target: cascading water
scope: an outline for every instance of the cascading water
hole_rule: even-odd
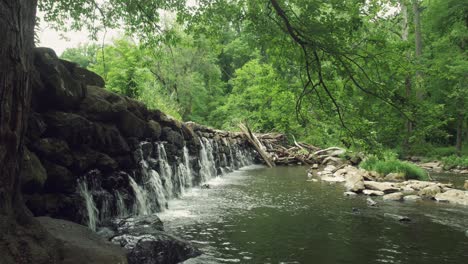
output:
[[[99,213],[99,212],[93,199],[93,197],[88,187],[88,185],[85,178],[78,180],[78,189],[80,194],[84,200],[85,202],[87,214],[87,222],[88,226],[91,230],[96,231],[97,221]]]
[[[128,211],[123,198],[120,192],[118,191],[116,191],[115,194],[116,205],[117,215],[119,217],[123,217],[128,216]]]
[[[131,186],[134,192],[136,200],[136,202],[134,206],[134,213],[138,215],[148,215],[150,211],[148,205],[147,198],[148,196],[146,190],[138,185],[132,177],[129,177],[130,186]]]
[[[170,165],[168,161],[166,152],[163,143],[159,143],[157,144],[158,150],[158,159],[160,170],[160,174],[166,195],[166,198],[169,199],[173,197],[173,183],[172,179],[173,173]]]
[[[133,177],[123,171],[115,173],[116,175],[128,180],[129,185],[111,192],[102,187],[103,174],[97,170],[91,171],[78,182],[78,191],[85,202],[87,215],[86,222],[90,229],[95,230],[98,224],[114,217],[127,217],[133,215],[147,215],[166,210],[169,200],[184,194],[185,190],[196,184],[207,181],[219,175],[224,175],[238,168],[252,163],[252,153],[240,147],[240,143],[226,140],[218,141],[201,137],[199,156],[191,161],[188,148],[184,146],[178,157],[171,157],[171,163],[167,155],[164,143],[160,142],[153,143],[149,142],[141,142],[138,148],[134,153],[134,157],[140,168],[138,171],[134,171]]]
[[[206,181],[217,176],[216,169],[216,165],[214,161],[213,153],[213,149],[211,144],[209,140],[205,138],[201,138],[200,141],[201,145],[200,156],[200,173],[202,180],[202,182]]]

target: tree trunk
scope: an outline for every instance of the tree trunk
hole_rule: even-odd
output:
[[[3,263],[54,263],[56,259],[49,249],[54,245],[48,235],[25,207],[20,190],[19,175],[20,162],[22,157],[25,129],[29,110],[31,90],[30,83],[32,56],[34,41],[35,16],[37,0],[1,0],[0,5],[0,32],[1,36],[0,47],[0,235],[0,257]]]
[[[415,37],[415,57],[417,65],[419,66],[421,61],[423,45],[422,42],[421,21],[420,16],[421,11],[420,0],[412,0],[413,14],[414,29]],[[421,100],[425,98],[425,93],[423,88],[421,84],[423,76],[420,70],[416,70],[416,74],[415,76],[417,88],[416,93],[417,98]]]
[[[408,9],[406,3],[402,0],[399,1],[400,4],[402,17],[402,33],[401,37],[404,42],[408,41],[409,32],[409,28]],[[404,151],[407,155],[409,153],[411,148],[410,139],[413,129],[413,124],[411,120],[407,119],[406,122],[406,133],[403,145]],[[408,101],[412,100],[411,99],[412,87],[411,75],[407,75],[405,78],[405,94]],[[408,61],[410,59],[410,55],[408,51],[406,55]]]
[[[457,116],[457,127],[456,146],[456,150],[458,155],[461,155],[463,139],[463,131],[464,117],[464,113],[460,112],[459,112]]]

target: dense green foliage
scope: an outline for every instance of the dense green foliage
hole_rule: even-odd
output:
[[[232,0],[228,1],[200,1],[194,6],[186,6],[181,2],[149,1],[142,4],[135,0],[127,7],[129,12],[149,10],[153,7],[175,11],[161,16],[157,12],[148,18],[143,11],[131,21],[121,21],[128,31],[140,33],[135,37],[124,37],[100,48],[93,44],[67,50],[62,56],[100,73],[106,80],[108,89],[142,100],[150,107],[159,108],[184,121],[190,120],[219,128],[236,129],[238,122],[246,122],[255,130],[261,132],[277,131],[320,146],[337,145],[378,153],[384,149],[393,149],[404,155],[428,155],[443,147],[456,145],[456,150],[446,154],[460,154],[467,137],[468,63],[466,49],[468,38],[468,4],[462,0],[417,0],[327,1],[323,0],[263,1]],[[110,3],[121,5],[124,1],[105,1],[101,6],[106,14],[103,25],[109,27],[119,14],[112,13]],[[149,19],[154,23],[150,27],[137,24]],[[87,20],[81,20],[75,27],[90,25]],[[99,18],[98,14],[90,20],[95,21]],[[418,51],[417,39],[422,43]]]
[[[406,179],[429,180],[428,174],[421,168],[409,162],[401,161],[397,159],[396,155],[389,155],[387,154],[382,157],[378,157],[374,155],[369,156],[367,159],[360,163],[360,167],[366,170],[371,171],[375,171],[383,175],[386,175],[390,173],[402,173]]]

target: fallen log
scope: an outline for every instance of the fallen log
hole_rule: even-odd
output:
[[[262,158],[266,163],[269,167],[275,167],[275,163],[272,161],[270,156],[266,153],[266,149],[260,141],[256,137],[247,126],[241,123],[240,125],[239,123],[239,127],[244,134],[248,140],[254,147],[261,156]]]

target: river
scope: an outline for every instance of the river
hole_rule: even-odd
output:
[[[411,202],[385,202],[377,197],[378,207],[367,207],[365,196],[347,197],[343,196],[344,189],[343,185],[320,182],[306,182],[306,167],[285,167],[267,168],[260,166],[251,166],[209,181],[210,189],[194,188],[188,191],[179,199],[170,201],[168,211],[158,214],[164,222],[166,230],[192,242],[204,252],[203,256],[183,262],[188,264],[233,263],[382,263],[468,263],[468,237],[464,234],[468,229],[468,208],[429,201]],[[408,223],[401,223],[394,219],[386,216],[386,213],[408,216],[412,221]]]

